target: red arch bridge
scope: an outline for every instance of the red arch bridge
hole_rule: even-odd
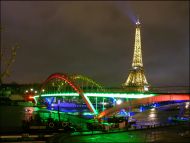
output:
[[[42,85],[40,94],[34,96],[36,104],[46,104],[47,106],[52,105],[55,101],[56,98],[60,105],[60,100],[76,102],[80,104],[85,103],[90,112],[94,114],[97,118],[101,118],[105,116],[108,116],[122,109],[130,109],[138,106],[144,104],[148,104],[161,102],[168,101],[174,101],[178,100],[183,101],[190,101],[190,94],[166,94],[144,93],[131,93],[123,91],[117,92],[111,92],[108,90],[104,89],[101,85],[89,78],[81,75],[71,75],[56,73],[49,76]],[[99,106],[101,104],[103,108],[100,109]],[[115,104],[117,99],[118,105]]]

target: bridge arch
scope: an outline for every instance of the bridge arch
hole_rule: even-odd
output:
[[[81,96],[84,101],[85,102],[87,106],[90,111],[96,114],[96,112],[94,108],[88,98],[88,97],[83,94],[83,90],[78,86],[65,74],[57,73],[55,73],[51,75],[43,82],[41,89],[41,93],[42,95],[42,91],[48,82],[54,79],[58,79],[64,81],[70,85],[68,86],[71,86],[74,91],[76,91],[79,95],[80,96]]]
[[[74,74],[69,77],[75,82],[75,83],[79,81],[81,81],[91,85],[92,87],[96,87],[98,91],[99,90],[103,91],[104,90],[102,86],[101,85],[90,78],[82,75]],[[82,87],[81,88],[82,90]]]
[[[66,82],[79,94],[83,93],[82,92],[82,91],[79,86],[78,88],[69,78],[66,74],[56,73],[55,73],[51,75],[43,82],[41,89],[41,92],[43,90],[47,83],[53,79],[59,79]]]

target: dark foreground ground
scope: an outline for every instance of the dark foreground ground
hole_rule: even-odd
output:
[[[47,142],[52,143],[68,143],[89,142],[87,143],[96,142],[114,142],[112,143],[119,142],[161,142],[165,143],[166,142],[185,143],[189,143],[190,141],[190,124],[184,124],[186,125],[181,125],[166,127],[161,128],[149,129],[135,131],[131,131],[115,133],[110,133],[100,134],[94,135],[96,134],[86,135],[75,135],[75,136],[67,134],[60,134],[56,135],[48,140],[47,141]]]
[[[186,123],[182,124],[178,124],[170,126],[162,126],[154,128],[141,129],[124,131],[117,131],[117,133],[114,129],[114,134],[112,130],[111,132],[113,133],[100,133],[98,135],[96,131],[90,132],[81,132],[81,134],[77,133],[78,132],[72,133],[66,133],[60,132],[48,134],[47,132],[44,137],[37,135],[40,133],[30,133],[30,137],[25,137],[14,139],[9,134],[9,139],[2,139],[2,134],[0,141],[1,142],[14,142],[41,143],[46,143],[44,142],[51,143],[75,143],[82,142],[86,143],[99,142],[113,142],[111,143],[120,142],[127,142],[131,143],[131,142],[135,143],[148,142],[164,142],[171,143],[169,142],[180,143],[189,143],[190,141],[190,123]],[[32,137],[33,135],[38,136],[37,138]]]

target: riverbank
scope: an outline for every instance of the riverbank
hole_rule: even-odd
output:
[[[102,136],[104,137],[107,135],[109,142],[109,136],[117,135],[121,136],[124,134],[131,135],[132,133],[132,138],[134,138],[137,134],[139,139],[138,141],[136,137],[133,141],[140,142],[143,140],[147,140],[149,143],[150,139],[150,138],[154,138],[153,142],[155,140],[161,139],[156,136],[163,136],[164,133],[169,134],[169,132],[171,132],[176,131],[181,138],[181,140],[186,141],[190,139],[190,123],[181,122],[179,123],[163,124],[157,125],[147,126],[136,128],[132,127],[127,129],[117,129],[106,131],[88,131],[69,133],[63,133],[62,131],[56,132],[29,132],[31,133],[25,132],[10,134],[4,134],[0,136],[0,141],[9,142],[31,141],[46,141],[50,143],[53,142],[61,142],[65,141],[65,137],[69,142],[81,141],[80,138],[85,142],[87,142],[82,139],[89,138],[94,138]],[[98,140],[95,142],[102,142],[102,140]],[[116,142],[114,138],[112,142]],[[125,141],[130,141],[131,143],[131,140],[127,140]],[[107,138],[105,141],[107,142]],[[154,134],[159,134],[157,135]]]
[[[96,132],[89,134],[77,135],[71,134],[70,136],[60,135],[55,136],[57,137],[50,138],[47,142],[51,143],[52,142],[60,143],[65,142],[71,142],[69,143],[76,142],[123,142],[170,142],[176,142],[185,143],[189,142],[190,138],[190,128],[189,123],[187,124],[182,124],[169,126],[152,128],[142,129],[136,129],[132,130],[115,132],[110,133],[94,133]]]

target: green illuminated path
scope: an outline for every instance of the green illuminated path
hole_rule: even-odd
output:
[[[153,96],[156,94],[150,94],[134,93],[82,93],[86,96],[91,97],[108,97],[123,98],[144,98]],[[71,93],[65,92],[67,93],[54,93],[42,94],[41,97],[51,97],[66,96],[79,96],[79,94],[75,92]],[[35,98],[40,96],[38,95],[36,96],[35,97]]]

